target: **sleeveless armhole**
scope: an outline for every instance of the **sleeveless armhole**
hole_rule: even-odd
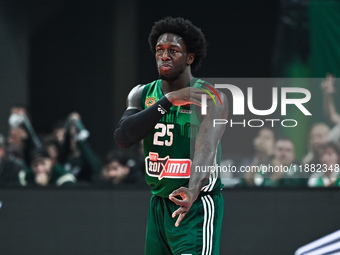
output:
[[[152,85],[155,85],[153,84],[157,83],[158,80],[156,80],[154,81],[149,83],[144,86],[141,99],[140,104],[141,108],[144,109],[145,109],[145,101],[149,91]]]
[[[140,105],[142,109],[145,109],[145,102],[146,96],[148,89],[148,88],[150,84],[146,84],[143,89],[142,95],[141,98]]]

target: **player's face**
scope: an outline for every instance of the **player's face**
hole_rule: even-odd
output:
[[[275,157],[284,165],[288,165],[294,162],[295,158],[294,151],[294,146],[292,142],[288,140],[280,140],[276,142],[275,147]]]
[[[156,46],[156,60],[159,74],[161,79],[166,80],[176,80],[185,70],[193,61],[193,54],[187,54],[185,45],[183,40],[180,36],[170,33],[166,33],[161,35],[158,40]]]

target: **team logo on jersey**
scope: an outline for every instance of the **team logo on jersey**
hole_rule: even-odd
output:
[[[156,177],[160,180],[163,178],[190,178],[190,174],[191,160],[189,159],[172,159],[168,156],[164,158],[159,158],[158,153],[150,152],[149,156],[145,157],[146,171],[149,176]]]
[[[154,103],[155,105],[156,99],[155,97],[148,97],[145,102],[145,105],[148,107],[152,106]]]

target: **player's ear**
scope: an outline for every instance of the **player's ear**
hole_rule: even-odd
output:
[[[190,65],[194,62],[195,54],[193,53],[188,53],[187,58],[187,64]]]

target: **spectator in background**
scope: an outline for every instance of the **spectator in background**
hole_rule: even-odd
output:
[[[295,147],[293,141],[287,138],[280,138],[275,142],[273,156],[268,163],[261,163],[263,164],[259,172],[253,173],[253,185],[258,186],[272,187],[283,186],[298,186],[303,185],[303,179],[299,178],[295,178],[293,176],[295,172],[294,169],[296,168],[295,159]],[[273,170],[268,170],[271,166]],[[285,173],[285,169],[290,170]]]
[[[274,146],[276,138],[275,135],[274,131],[270,128],[265,127],[260,129],[257,135],[253,141],[253,143],[255,154],[251,161],[241,163],[241,165],[246,166],[244,165],[255,166],[259,166],[264,164],[268,164],[272,162],[274,155]],[[254,182],[255,172],[249,172],[245,174],[245,179],[240,181],[240,185],[245,185],[243,184],[251,185],[251,186],[255,184]]]
[[[13,105],[12,105],[10,110],[10,114],[17,114],[26,115],[30,120],[30,115],[26,105],[20,104],[15,104]]]
[[[53,185],[58,186],[62,186],[76,183],[76,178],[71,174],[66,172],[64,168],[59,164],[53,164],[53,161],[46,148],[36,148],[31,153],[30,162],[30,166],[26,170],[22,170],[19,174],[19,181],[22,186],[32,185],[43,186],[49,186]]]
[[[340,147],[334,142],[328,142],[319,147],[318,154],[319,162],[322,164],[320,170],[322,172],[316,172],[311,175],[308,181],[308,186],[313,187],[329,187],[333,186],[340,187],[339,169],[340,159]]]
[[[274,148],[274,159],[276,159],[280,165],[281,164],[287,166],[291,164],[294,164],[295,160],[295,148],[294,144],[292,140],[288,138],[279,138],[276,142]]]
[[[41,142],[35,132],[27,115],[27,110],[21,106],[12,106],[9,119],[9,124],[10,128],[8,142],[8,152],[13,156],[24,161],[27,167],[30,161],[29,156],[32,149],[41,147]]]
[[[28,135],[26,131],[23,128],[19,127],[10,127],[8,137],[8,147],[7,149],[9,154],[14,157],[20,160],[24,163],[24,156],[25,140],[27,139]]]
[[[7,153],[14,157],[18,159],[24,160],[24,152],[25,142],[23,142],[27,139],[28,135],[25,129],[20,125],[22,123],[16,123],[15,120],[16,119],[20,116],[24,116],[24,115],[28,116],[28,112],[25,106],[24,106],[20,104],[16,104],[11,107],[9,114],[9,125],[8,142]]]
[[[77,179],[78,181],[89,182],[93,182],[100,171],[101,167],[101,163],[97,155],[94,153],[87,140],[90,134],[85,128],[78,113],[75,112],[70,114],[65,124],[64,133],[64,137],[59,154],[59,162],[64,165],[66,170],[73,174]]]
[[[288,138],[281,138],[276,141],[275,146],[274,152],[275,158],[274,156],[274,161],[278,165],[286,166],[289,171],[285,171],[281,172],[282,174],[277,181],[278,186],[306,186],[308,177],[304,172],[301,173],[298,168],[297,164],[295,160],[295,148],[294,144],[292,140]]]
[[[59,157],[61,148],[61,144],[59,142],[56,137],[49,135],[51,136],[46,136],[43,140],[44,148],[45,146],[50,155],[53,162],[54,163],[60,163],[59,161]]]
[[[59,120],[53,125],[52,136],[53,137],[54,137],[61,145],[64,139],[65,133],[65,122],[61,120]]]
[[[102,184],[111,185],[133,184],[144,183],[144,179],[140,169],[136,168],[136,160],[131,158],[125,151],[120,150],[116,150],[108,153],[106,163],[104,167],[101,172],[99,180]]]
[[[24,166],[21,161],[18,160],[13,157],[6,155],[5,146],[5,140],[2,134],[0,134],[0,186],[7,185],[13,185],[17,184],[17,180],[18,174],[23,168],[24,170]]]
[[[336,93],[335,84],[335,78],[332,74],[327,74],[326,79],[321,83],[321,87],[323,92],[323,104],[324,114],[334,127],[331,130],[328,135],[328,139],[329,141],[333,141],[340,145],[340,115],[336,109],[334,102],[334,94]]]
[[[316,164],[318,163],[317,152],[320,147],[321,146],[327,142],[328,132],[329,134],[329,128],[326,124],[322,123],[317,123],[312,126],[309,136],[309,150],[307,154],[302,160],[302,164]]]

